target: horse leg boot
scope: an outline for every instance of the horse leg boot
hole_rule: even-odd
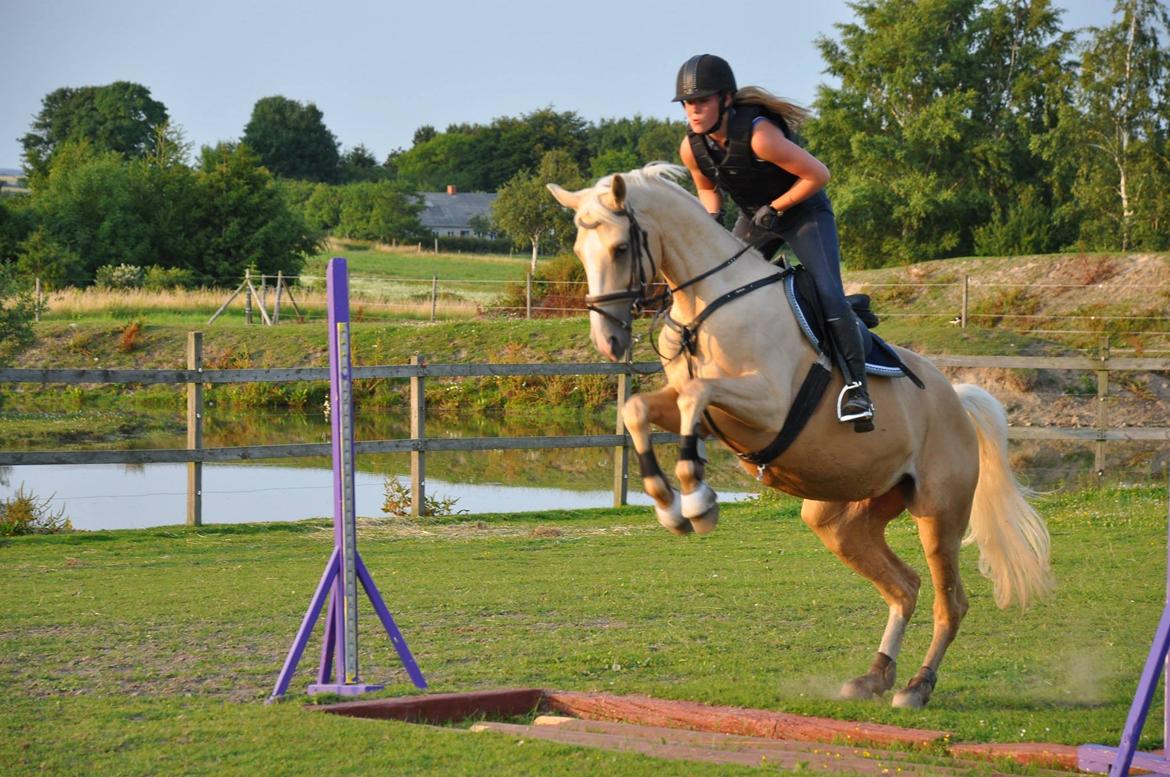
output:
[[[682,515],[689,521],[696,532],[704,534],[714,530],[718,520],[719,511],[716,492],[703,479],[705,472],[705,460],[699,453],[700,440],[697,434],[686,434],[681,436],[676,471],[683,489],[682,501]],[[694,486],[689,491],[687,486]]]
[[[853,422],[856,432],[865,432],[874,430],[873,422],[874,409],[868,393],[863,339],[855,318],[851,315],[826,321],[844,364],[846,384],[838,400],[838,419],[842,422]]]
[[[621,409],[622,419],[631,438],[637,455],[644,491],[654,500],[657,520],[664,527],[676,535],[685,535],[694,531],[691,523],[683,517],[681,500],[667,479],[658,462],[650,441],[650,423],[654,422],[665,428],[678,429],[677,391],[666,388],[659,391],[635,395],[629,399]]]

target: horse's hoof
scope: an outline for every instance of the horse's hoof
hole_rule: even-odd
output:
[[[704,482],[700,482],[698,487],[690,493],[682,495],[682,515],[691,520],[703,519],[707,513],[717,506],[717,493]]]
[[[718,504],[714,504],[707,512],[700,516],[689,518],[689,522],[697,534],[705,534],[709,533],[715,529],[718,521],[719,513],[719,509]]]
[[[845,683],[839,691],[838,698],[845,700],[872,700],[880,698],[886,691],[893,687],[896,677],[896,662],[880,652],[866,674],[855,678]]]
[[[669,508],[663,508],[655,504],[655,510],[658,522],[667,529],[678,536],[684,536],[695,530],[690,521],[685,518],[682,513],[682,505],[677,493],[672,491],[673,500]]]
[[[937,681],[937,676],[935,672],[927,667],[923,667],[915,677],[910,681],[906,687],[895,695],[892,701],[892,706],[897,708],[920,709],[924,708],[929,701]]]

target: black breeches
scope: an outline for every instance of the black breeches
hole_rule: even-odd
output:
[[[828,199],[822,191],[783,215],[774,233],[769,233],[759,246],[761,253],[769,260],[785,242],[813,278],[825,316],[829,319],[841,318],[851,315],[851,309],[845,299],[840,268],[840,252],[835,218]],[[754,230],[749,215],[741,215],[733,231],[740,238],[751,242],[761,236],[758,228]]]

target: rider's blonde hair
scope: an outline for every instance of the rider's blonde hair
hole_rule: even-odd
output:
[[[782,98],[761,87],[755,86],[745,86],[734,93],[733,104],[749,104],[761,106],[783,117],[791,130],[796,131],[800,126],[811,114],[809,110]]]

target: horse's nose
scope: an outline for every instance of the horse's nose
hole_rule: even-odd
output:
[[[610,349],[611,359],[615,361],[621,359],[624,354],[624,348],[617,336],[611,335],[608,339]]]

